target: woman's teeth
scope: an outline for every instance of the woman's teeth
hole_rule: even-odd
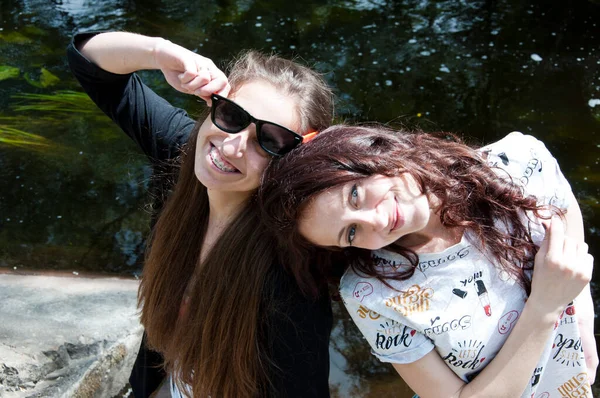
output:
[[[233,166],[222,158],[216,147],[212,146],[211,147],[209,154],[212,161],[215,166],[220,170],[224,172],[238,172],[238,170]]]

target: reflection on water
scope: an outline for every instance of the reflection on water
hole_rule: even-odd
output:
[[[338,95],[338,120],[387,122],[431,130],[449,130],[464,133],[478,143],[492,142],[514,129],[533,134],[545,141],[559,160],[581,204],[587,226],[586,233],[593,254],[599,258],[600,224],[599,204],[600,168],[600,57],[598,53],[600,6],[596,1],[565,2],[475,1],[311,1],[305,2],[212,0],[197,8],[187,1],[131,0],[84,1],[2,0],[0,10],[0,145],[0,267],[69,269],[130,273],[138,271],[148,223],[147,194],[152,173],[143,156],[87,99],[67,70],[63,50],[75,30],[127,30],[164,37],[207,55],[222,65],[241,49],[256,48],[306,60],[323,73]],[[336,306],[337,323],[332,344],[332,384],[340,396],[411,396],[390,368],[377,363],[343,308]],[[169,90],[159,73],[143,73],[144,79],[162,95],[195,115],[202,113],[202,103]]]

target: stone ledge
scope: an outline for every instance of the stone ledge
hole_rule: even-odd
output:
[[[85,278],[0,274],[0,396],[8,398],[31,397],[113,397],[125,386],[138,349],[142,333],[136,306],[138,282],[134,280],[111,278]]]

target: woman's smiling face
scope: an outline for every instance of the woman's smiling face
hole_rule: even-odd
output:
[[[222,131],[213,124],[209,115],[200,128],[196,146],[195,167],[195,173],[198,180],[210,190],[235,193],[237,195],[248,195],[259,186],[261,176],[271,158],[258,144],[256,133],[256,127],[252,122],[248,127],[236,134],[229,134]],[[288,128],[297,132],[300,125],[297,101],[293,98],[285,95],[271,84],[260,81],[252,81],[243,85],[228,97],[256,118],[270,121]]]
[[[317,245],[343,247],[351,246],[374,250],[384,247],[411,233],[419,232],[427,226],[431,215],[429,200],[409,173],[394,177],[375,175],[335,187],[319,194],[306,208],[299,223],[299,231],[309,241]]]

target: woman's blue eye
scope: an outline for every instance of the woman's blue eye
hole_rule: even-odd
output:
[[[356,227],[357,226],[353,225],[348,229],[348,238],[347,236],[348,244],[351,246],[355,238],[356,231]]]
[[[351,193],[350,191],[351,197],[351,204],[355,206],[357,205],[358,195],[357,185],[355,184],[354,184],[351,189]]]

